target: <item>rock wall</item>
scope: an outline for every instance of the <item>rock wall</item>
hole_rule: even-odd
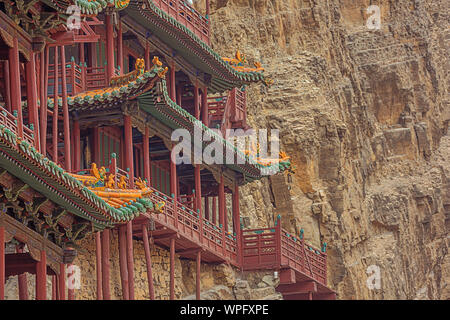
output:
[[[253,84],[248,90],[248,110],[251,127],[279,129],[283,149],[289,154],[296,169],[290,185],[285,176],[274,176],[266,181],[256,182],[241,189],[241,211],[250,226],[262,226],[273,222],[273,217],[281,213],[283,225],[293,232],[304,229],[306,239],[316,246],[327,243],[329,285],[337,291],[339,299],[448,299],[450,274],[448,233],[450,209],[450,139],[448,125],[450,117],[449,94],[449,6],[446,0],[387,1],[351,0],[211,0],[212,42],[214,48],[224,56],[232,56],[237,48],[246,55],[250,64],[260,60],[274,83],[269,89]],[[381,30],[369,30],[366,23],[370,16],[365,10],[371,5],[378,5],[381,13]],[[367,284],[369,265],[381,271],[381,288],[370,290]]]

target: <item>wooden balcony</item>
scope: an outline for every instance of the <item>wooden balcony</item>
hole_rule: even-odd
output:
[[[209,121],[210,127],[215,128],[219,127],[224,135],[226,129],[233,129],[241,128],[246,129],[247,125],[246,121],[247,117],[246,106],[246,92],[238,88],[234,88],[225,95],[208,96],[208,101]]]
[[[184,1],[180,0],[151,0],[156,6],[167,13],[176,20],[187,27],[190,30],[205,43],[210,44],[209,21],[197,11]]]
[[[244,270],[272,269],[277,270],[285,270],[293,274],[295,278],[291,279],[292,283],[297,282],[296,280],[317,282],[323,292],[330,291],[327,287],[327,257],[326,253],[305,243],[304,239],[289,234],[286,230],[282,229],[278,218],[276,227],[269,228],[246,230],[242,230],[242,264]],[[282,278],[282,285],[291,284],[291,283],[283,283],[288,281]]]

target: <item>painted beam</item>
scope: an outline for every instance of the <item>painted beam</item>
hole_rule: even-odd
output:
[[[301,281],[303,282],[299,282],[291,284],[281,284],[277,287],[277,291],[281,292],[283,295],[302,294],[312,292],[317,292],[317,283],[314,281]]]

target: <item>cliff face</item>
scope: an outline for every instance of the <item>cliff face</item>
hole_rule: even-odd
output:
[[[212,39],[213,47],[224,56],[232,56],[237,48],[244,53],[250,63],[260,60],[274,83],[268,90],[253,84],[248,90],[248,111],[252,128],[279,128],[282,147],[290,156],[296,169],[290,185],[284,176],[275,176],[264,182],[256,182],[241,189],[241,211],[253,227],[273,224],[273,215],[282,214],[282,224],[293,232],[304,229],[306,239],[317,246],[326,241],[328,255],[329,285],[337,291],[340,299],[448,299],[450,272],[448,235],[450,212],[450,134],[447,127],[450,117],[449,94],[449,6],[446,0],[387,1],[351,0],[211,0]],[[365,9],[374,4],[381,8],[381,30],[369,30],[365,23],[370,16]],[[372,273],[365,273],[370,265],[378,266],[381,273],[381,289],[370,290],[365,282]]]

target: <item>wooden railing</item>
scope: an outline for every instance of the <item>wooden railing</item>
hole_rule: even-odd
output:
[[[238,88],[234,88],[223,96],[212,96],[208,97],[208,106],[210,127],[215,127],[218,123],[223,135],[226,129],[237,128],[245,128],[247,116],[246,107],[246,92]]]
[[[12,115],[7,109],[0,105],[0,123],[13,132],[18,136],[19,135],[18,130],[17,119],[17,115],[13,113]],[[33,126],[28,127],[24,124],[23,129],[22,139],[28,142],[32,145],[34,146],[35,144],[35,134]]]
[[[66,69],[66,74],[67,94],[74,95],[84,91],[83,74],[82,76],[83,71],[81,67],[73,61],[66,63],[65,67]],[[55,77],[55,64],[49,64],[48,79],[48,95],[53,97],[55,88],[54,89]],[[61,95],[62,93],[62,69],[61,64],[58,64],[58,94]]]
[[[181,0],[152,0],[155,5],[167,13],[172,17],[192,31],[196,35],[203,41],[209,45],[210,42],[209,22],[207,18],[203,16],[186,2]]]
[[[106,67],[86,67],[85,82],[85,86],[86,90],[93,90],[107,87],[108,86],[106,74]]]
[[[281,227],[278,219],[277,227],[269,228],[246,230],[242,230],[242,261],[244,270],[267,269],[291,268],[325,285],[326,285],[326,262],[327,254],[306,244],[304,240],[291,235]]]

